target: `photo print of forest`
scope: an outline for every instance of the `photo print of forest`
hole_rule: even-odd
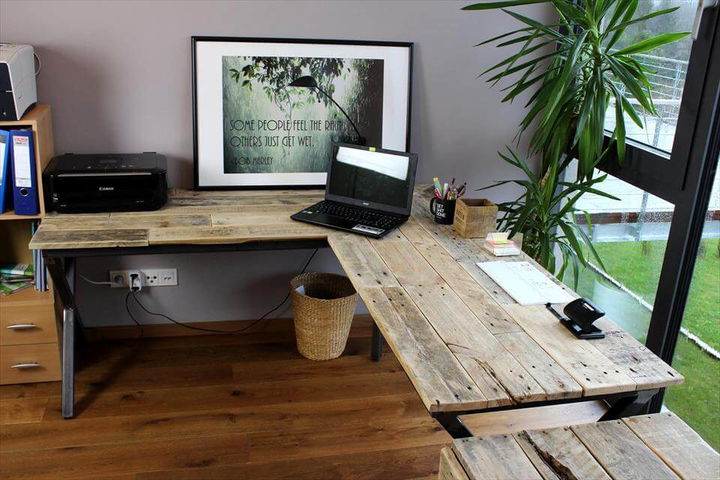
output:
[[[382,145],[384,59],[238,56],[222,56],[224,173],[259,173],[324,172],[331,152],[331,142],[357,143],[358,138],[351,124],[332,101],[315,88],[289,87],[290,83],[303,76],[312,76],[320,89],[328,94],[345,110],[369,145]]]

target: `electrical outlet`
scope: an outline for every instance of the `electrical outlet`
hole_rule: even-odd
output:
[[[178,286],[177,269],[166,268],[164,269],[146,269],[120,270],[110,271],[109,276],[112,288],[129,288],[129,277],[130,273],[140,272],[141,276],[141,280],[143,288],[159,286]]]

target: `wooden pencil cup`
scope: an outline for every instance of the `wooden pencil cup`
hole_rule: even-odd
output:
[[[497,219],[498,207],[487,199],[468,199],[462,198],[457,201],[455,215],[454,228],[461,236],[471,238],[485,237],[489,232],[493,232],[497,230]]]

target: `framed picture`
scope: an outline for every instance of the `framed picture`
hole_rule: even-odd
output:
[[[255,188],[305,188],[325,186],[326,170],[332,142],[352,143],[404,151],[409,150],[412,43],[355,41],[216,37],[192,37],[193,86],[193,127],[195,188],[203,190]]]

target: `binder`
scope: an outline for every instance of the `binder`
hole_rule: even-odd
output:
[[[10,133],[4,130],[0,130],[0,214],[12,209],[12,173],[10,155]]]
[[[13,195],[15,215],[35,215],[39,213],[39,206],[35,158],[33,135],[32,131],[28,130],[12,130],[10,134],[12,149],[11,147],[13,178]]]

